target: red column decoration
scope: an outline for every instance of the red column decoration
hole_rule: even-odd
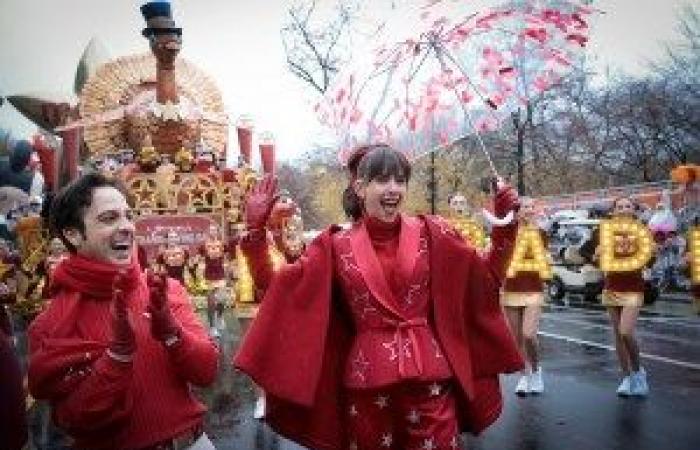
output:
[[[242,116],[239,120],[237,126],[237,133],[239,144],[240,153],[241,155],[243,164],[249,166],[251,165],[252,147],[252,137],[253,127],[252,120],[246,116]]]
[[[41,166],[41,171],[48,191],[52,191],[57,188],[58,172],[58,167],[56,159],[56,153],[53,148],[50,147],[41,135],[33,135],[33,146],[39,158]]]
[[[63,142],[63,156],[64,162],[67,166],[67,170],[70,181],[78,177],[78,164],[82,134],[82,128],[77,127],[59,132]]]
[[[259,146],[261,163],[263,172],[273,174],[275,173],[275,152],[274,139],[270,133],[265,133],[261,136],[261,140]]]

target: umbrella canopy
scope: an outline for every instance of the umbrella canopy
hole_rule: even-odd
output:
[[[453,2],[430,0],[417,9],[411,30],[412,36],[397,38],[396,27],[384,27],[373,41],[380,42],[338,76],[337,81],[315,108],[321,122],[332,128],[337,135],[341,162],[345,162],[349,151],[357,145],[380,142],[389,143],[414,158],[466,136],[494,130],[516,109],[560,79],[570,68],[588,41],[588,17],[595,11],[579,1],[517,1],[477,11],[469,10],[469,2]],[[403,12],[397,20],[407,29],[405,16]]]

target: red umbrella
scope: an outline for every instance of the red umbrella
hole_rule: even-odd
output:
[[[479,11],[470,11],[466,2],[453,2],[430,0],[418,9],[414,36],[396,39],[396,31],[385,27],[374,40],[385,43],[376,45],[337,77],[337,81],[315,108],[321,122],[334,129],[339,142],[341,163],[346,161],[348,151],[357,145],[378,142],[390,143],[414,158],[475,133],[495,175],[495,168],[478,134],[494,130],[516,109],[560,79],[569,69],[588,41],[588,17],[595,11],[580,1],[518,1]],[[400,18],[406,30],[406,17],[403,13]]]

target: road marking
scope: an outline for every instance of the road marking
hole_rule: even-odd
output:
[[[611,351],[615,351],[615,348],[612,346],[595,342],[547,332],[538,331],[538,334],[543,336],[583,345],[585,345],[605,349]],[[639,357],[647,359],[671,364],[694,370],[700,370],[700,364],[677,360],[661,356],[641,352]]]
[[[654,316],[650,317],[640,315],[637,320],[643,322],[671,322],[675,326],[681,326],[691,328],[696,328],[700,327],[700,321],[693,317],[679,316]],[[607,310],[603,309],[593,309],[577,306],[556,305],[556,307],[550,306],[551,312],[562,312],[577,313],[593,317],[608,316]]]
[[[584,320],[562,318],[546,314],[542,316],[542,319],[574,324],[580,326],[585,329],[602,329],[610,331],[612,330],[612,326],[608,324],[600,324],[588,322]],[[664,341],[693,346],[696,346],[698,343],[697,339],[685,339],[672,336],[668,336],[650,331],[646,331],[640,328],[637,334],[642,337],[655,339]],[[700,330],[698,326],[692,328]],[[674,324],[675,327],[678,324]]]
[[[647,322],[671,322],[675,326],[680,325],[688,327],[700,327],[700,323],[697,319],[679,316],[675,316],[671,317],[668,316],[664,317],[645,317],[639,318]]]

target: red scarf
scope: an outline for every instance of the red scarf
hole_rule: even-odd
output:
[[[52,296],[62,290],[66,290],[78,292],[83,296],[99,300],[111,300],[113,293],[113,284],[115,276],[121,272],[125,278],[125,290],[130,291],[137,286],[141,271],[136,257],[128,266],[120,266],[110,263],[87,258],[78,254],[72,254],[58,265],[53,272],[50,291]]]

